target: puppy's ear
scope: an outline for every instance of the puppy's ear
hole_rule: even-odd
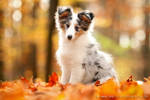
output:
[[[94,15],[91,11],[89,14],[91,20],[93,20],[94,16]]]
[[[83,21],[90,23],[91,23],[92,19],[93,21],[94,15],[92,12],[87,11],[83,11],[83,12],[78,13],[78,18]]]
[[[68,7],[59,7],[57,11],[58,11],[59,17],[60,18],[65,18],[72,15],[72,8]]]

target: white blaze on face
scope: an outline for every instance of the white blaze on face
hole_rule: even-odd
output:
[[[74,24],[72,22],[70,26],[67,30],[66,33],[66,37],[68,40],[72,40],[75,36],[75,32],[76,32],[74,28]]]
[[[71,22],[69,27],[66,31],[66,38],[69,40],[71,40],[75,38],[75,34],[76,32],[75,27],[76,19],[76,15],[74,15],[73,20]]]

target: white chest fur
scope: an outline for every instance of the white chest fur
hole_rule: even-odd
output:
[[[106,58],[111,58],[104,53],[98,53],[92,58],[93,57],[91,54],[89,55],[87,51],[91,49],[87,46],[90,44],[95,44],[96,46],[95,39],[94,40],[93,37],[87,34],[85,34],[81,36],[76,40],[75,41],[71,40],[68,40],[61,36],[62,38],[59,39],[59,48],[57,52],[57,60],[59,64],[61,67],[62,72],[61,83],[65,84],[66,83],[75,83],[80,82],[87,83],[92,82],[92,80],[98,79],[102,81],[103,82],[114,76],[115,78],[116,76],[116,74],[109,59]],[[97,48],[93,48],[94,50],[95,51],[91,50],[90,53],[96,53],[94,52],[98,50]],[[85,62],[86,68],[82,66]],[[95,64],[95,65],[92,65],[89,63],[93,62],[92,64]],[[99,64],[98,65],[96,64],[95,63],[95,61]],[[87,58],[87,61],[84,59]],[[101,70],[99,69],[98,68],[101,68]],[[100,67],[98,66],[99,65],[100,65]],[[95,74],[98,73],[100,74]]]
[[[60,64],[61,65],[63,65],[63,67],[69,67],[76,66],[80,64],[82,64],[82,62],[86,54],[86,46],[88,41],[89,40],[84,38],[87,36],[81,36],[78,40],[74,41],[70,41],[65,39],[60,39],[59,44],[59,48],[57,52],[57,57]]]

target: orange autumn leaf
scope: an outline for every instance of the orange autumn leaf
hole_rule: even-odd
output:
[[[33,92],[37,91],[37,87],[33,86],[29,86],[29,89]]]
[[[131,75],[127,80],[127,81],[120,82],[120,88],[122,91],[126,90],[131,87],[134,86],[134,87],[138,85],[136,81],[133,80],[133,76]]]
[[[64,85],[58,82],[58,77],[56,73],[52,73],[52,74],[49,78],[49,82],[37,81],[33,82],[31,79],[30,81],[23,77],[19,80],[12,81],[8,82],[1,82],[0,85],[0,100],[50,100],[48,99],[53,100],[150,100],[150,81],[148,77],[146,80],[146,81],[139,85],[133,78],[132,76],[129,77],[128,81],[126,81],[120,82],[120,85],[116,84],[113,78],[111,79],[110,79],[104,83],[100,83],[100,81],[96,81],[95,84],[96,85],[90,84],[87,85],[83,84],[66,84]]]
[[[28,87],[27,88],[31,90],[33,92],[37,90],[37,86],[33,85],[35,84],[31,82],[24,77],[21,77],[20,80],[24,83],[22,84],[26,84],[24,85]]]
[[[47,86],[51,86],[50,87],[54,85],[58,82],[58,76],[54,71],[50,77],[49,76],[49,81],[47,85]]]
[[[95,82],[95,86],[100,86],[100,81],[99,80]]]
[[[13,86],[13,83],[11,82],[2,82],[4,83],[0,83],[0,88],[11,87]]]
[[[119,87],[117,83],[115,82],[113,78],[111,79],[110,79],[106,82],[100,85],[99,87],[98,96],[100,100],[117,100],[117,98],[119,95]]]
[[[119,92],[119,88],[117,84],[118,83],[114,83],[116,82],[112,79],[109,79],[107,82],[103,83],[100,87],[100,96],[112,96],[116,97],[117,96]]]
[[[127,80],[127,82],[132,82],[133,80],[133,76],[131,75]]]
[[[20,79],[23,83],[28,84],[29,84],[29,79],[28,81],[25,77],[21,77]]]
[[[144,78],[144,81],[150,83],[150,77],[146,78]]]
[[[68,87],[71,86],[71,85],[72,84],[68,83],[64,85],[60,83],[57,84],[61,87],[62,92],[63,91]]]

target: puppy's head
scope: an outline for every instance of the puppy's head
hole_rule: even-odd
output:
[[[76,39],[87,32],[89,30],[90,24],[91,24],[94,17],[94,14],[91,12],[87,11],[83,11],[77,14],[74,14],[72,9],[67,7],[60,7],[62,8],[58,8],[57,12],[59,17],[58,17],[60,25],[60,26],[64,32],[66,37],[68,40],[72,40]]]
[[[91,12],[87,11],[83,11],[81,12],[75,15],[77,16],[74,18],[73,22],[67,32],[67,35],[68,33],[71,38],[71,36],[73,37],[69,40],[74,39],[76,39],[80,37],[82,35],[88,33],[86,32],[90,30],[89,29],[94,17],[94,14]]]

